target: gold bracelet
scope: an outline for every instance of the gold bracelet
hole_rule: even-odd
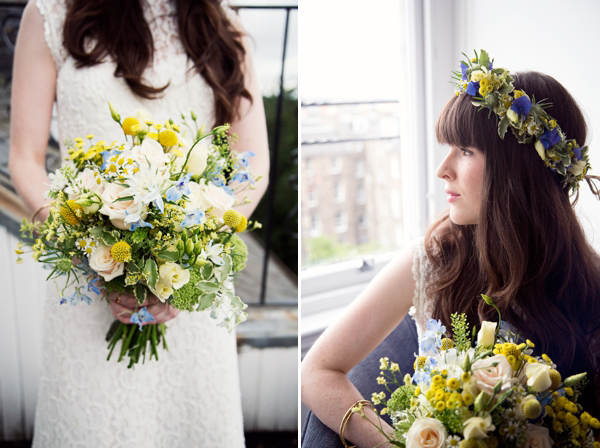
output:
[[[42,209],[50,207],[50,202],[39,207],[33,214],[31,218],[31,222],[33,223],[37,215]]]
[[[348,445],[344,437],[344,433],[347,425],[351,417],[354,413],[353,410],[356,406],[361,405],[367,405],[373,409],[375,409],[373,405],[370,401],[362,399],[356,402],[350,407],[344,416],[341,423],[339,433],[341,441],[345,448],[357,448],[353,445]]]

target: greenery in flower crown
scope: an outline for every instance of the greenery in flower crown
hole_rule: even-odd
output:
[[[472,104],[482,109],[489,109],[490,116],[493,111],[499,118],[498,135],[503,139],[509,127],[520,143],[526,144],[533,143],[540,157],[551,170],[564,177],[563,186],[568,187],[573,193],[579,189],[579,181],[583,180],[590,167],[587,146],[579,147],[575,139],[567,139],[558,123],[544,111],[553,105],[546,100],[536,101],[534,96],[530,97],[521,90],[514,90],[513,79],[505,68],[493,68],[493,60],[486,51],[481,50],[479,54],[475,51],[475,58],[470,58],[465,54],[466,61],[460,62],[460,71],[453,72],[456,83],[456,95],[467,94],[472,96]]]

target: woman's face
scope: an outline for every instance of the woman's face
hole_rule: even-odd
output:
[[[448,153],[438,168],[435,174],[446,182],[447,199],[450,204],[450,219],[456,224],[460,225],[477,224],[479,217],[483,187],[483,178],[485,158],[482,152],[474,148],[462,148],[451,146]]]

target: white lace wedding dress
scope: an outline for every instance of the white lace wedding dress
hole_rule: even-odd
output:
[[[231,448],[244,447],[241,401],[235,335],[215,326],[207,313],[182,313],[168,323],[169,351],[159,350],[159,359],[128,369],[125,361],[117,364],[115,355],[108,363],[105,335],[113,319],[107,303],[90,292],[95,301],[89,306],[84,303],[74,306],[53,304],[60,298],[53,283],[49,281],[44,316],[43,362],[34,429],[33,447],[84,447],[88,448],[117,447],[210,447]],[[57,99],[59,141],[92,133],[99,139],[110,141],[122,139],[123,133],[111,118],[107,104],[110,100],[124,117],[134,113],[137,108],[145,108],[158,123],[194,110],[200,122],[212,126],[214,117],[213,91],[196,72],[190,71],[186,55],[177,36],[174,9],[168,1],[148,0],[144,5],[145,15],[152,31],[155,48],[154,63],[143,75],[155,87],[171,82],[163,97],[150,101],[141,101],[132,94],[123,79],[113,77],[115,65],[111,62],[79,70],[62,45],[62,26],[65,15],[64,0],[35,0],[44,20],[44,34],[57,68]]]

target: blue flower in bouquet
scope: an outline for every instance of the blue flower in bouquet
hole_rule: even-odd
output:
[[[445,334],[446,330],[446,328],[442,323],[440,320],[437,320],[430,318],[427,323],[427,332]]]
[[[510,109],[522,117],[526,117],[529,114],[532,104],[530,100],[527,96],[524,95],[515,99],[512,103]]]
[[[60,305],[68,303],[72,306],[74,306],[81,302],[86,302],[89,306],[93,300],[89,296],[81,292],[83,286],[75,287],[75,291],[70,296],[62,297],[59,303]]]
[[[540,142],[541,142],[545,149],[547,149],[553,146],[561,141],[561,137],[559,131],[558,133],[558,128],[555,128],[551,130],[546,130],[539,138]]]
[[[469,82],[466,92],[470,95],[473,96],[477,95],[480,85],[480,83],[471,81],[472,82]]]
[[[147,309],[147,307],[143,307],[139,312],[133,313],[130,319],[131,323],[139,325],[139,330],[142,331],[142,323],[155,322],[155,318]]]
[[[166,194],[166,199],[171,202],[176,202],[181,199],[183,195],[190,195],[190,189],[188,184],[191,178],[191,174],[187,174],[168,190]]]
[[[110,158],[121,153],[121,151],[117,149],[115,149],[111,150],[103,151],[101,154],[103,158],[103,163],[101,167],[103,171],[107,168],[109,161]]]
[[[253,186],[254,182],[254,181],[250,172],[246,171],[238,171],[235,175],[232,180],[241,183],[247,182],[249,181]]]
[[[123,223],[127,224],[130,223],[130,231],[133,231],[140,227],[146,227],[153,228],[153,225],[145,221],[141,217],[141,211],[137,213],[132,213],[130,214],[125,210],[126,216]]]
[[[99,285],[100,277],[96,277],[88,283],[88,291],[93,291],[95,294],[100,295],[101,293],[99,289]]]
[[[244,151],[244,152],[238,154],[238,161],[239,165],[244,167],[248,167],[249,163],[249,158],[255,156],[255,154],[251,151]]]
[[[211,181],[214,185],[218,187],[222,187],[225,186],[225,183],[223,178],[219,176],[218,176],[211,178]]]
[[[195,211],[190,213],[186,213],[185,217],[182,223],[182,227],[188,227],[200,224],[202,223],[204,216],[204,212],[201,210],[197,210]]]
[[[428,385],[429,386],[431,382],[431,376],[428,372],[417,370],[414,374],[412,378],[412,380],[415,384],[419,384],[424,383]]]
[[[573,148],[573,151],[577,160],[581,160],[582,156],[582,153],[581,148],[577,147],[579,148]]]
[[[463,62],[461,62],[461,66],[462,78],[463,81],[467,81],[468,80],[466,71],[467,73],[468,66]]]

